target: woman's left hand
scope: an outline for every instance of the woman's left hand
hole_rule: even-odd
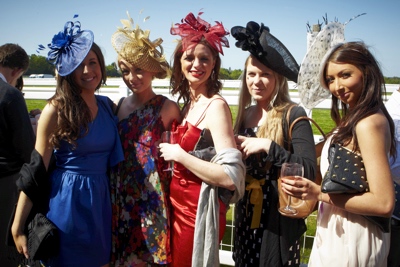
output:
[[[296,175],[295,179],[286,179],[282,177],[281,178],[281,184],[283,191],[289,195],[305,200],[312,199],[318,199],[321,192],[321,187],[312,181],[303,177],[297,176]]]

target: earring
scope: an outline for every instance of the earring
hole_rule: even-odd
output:
[[[211,75],[211,79],[214,80],[215,80],[215,71],[213,70]]]

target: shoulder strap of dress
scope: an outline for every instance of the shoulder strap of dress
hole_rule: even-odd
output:
[[[122,97],[119,101],[116,108],[114,112],[115,115],[118,115],[118,112],[121,106],[123,101],[125,98],[126,97]]]
[[[202,121],[205,117],[206,112],[211,103],[215,100],[222,100],[226,104],[228,105],[225,99],[221,97],[217,97],[219,98],[215,98],[211,100],[203,111],[203,112],[194,126],[196,126],[197,127]]]

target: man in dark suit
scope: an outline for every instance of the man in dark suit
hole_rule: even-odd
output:
[[[35,136],[32,128],[25,101],[21,92],[15,86],[18,80],[28,68],[29,64],[29,57],[23,48],[16,44],[8,44],[0,45],[0,215],[0,260],[1,266],[17,266],[21,263],[20,258],[15,249],[7,246],[6,238],[8,231],[8,224],[13,210],[18,198],[18,192],[16,182],[20,170],[23,164],[29,162],[31,153],[34,147],[35,140]]]

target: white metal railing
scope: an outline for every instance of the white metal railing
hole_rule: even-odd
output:
[[[227,218],[227,222],[224,237],[221,243],[220,244],[219,257],[220,255],[220,264],[228,265],[230,266],[234,266],[234,262],[232,256],[233,249],[234,243],[234,229],[235,231],[234,225],[235,211],[234,204],[231,204],[230,207],[231,214],[231,218]],[[229,238],[226,238],[231,242],[227,243],[224,242],[225,238],[228,234]],[[228,220],[231,219],[231,221]]]
[[[25,99],[48,99],[54,94],[56,82],[54,78],[24,78],[24,87]],[[122,97],[126,97],[131,93],[124,83],[121,78],[109,78],[107,81],[106,86],[101,87],[98,93],[107,96],[111,99],[116,102]],[[171,99],[176,101],[176,98],[172,97],[169,92],[169,80],[164,79],[160,80],[155,79],[152,83],[153,88],[156,93],[164,95]],[[238,105],[239,90],[228,90],[222,89],[221,94],[226,100],[229,105]],[[241,80],[222,80],[223,88],[239,88]],[[298,92],[292,90],[296,90],[296,84],[293,82],[289,82],[289,89],[291,89],[290,96],[292,100],[297,103],[300,103]],[[315,107],[317,108],[328,109],[331,107],[331,99],[325,99]],[[395,84],[387,84],[386,89],[388,93],[391,93],[399,88],[399,85]]]

